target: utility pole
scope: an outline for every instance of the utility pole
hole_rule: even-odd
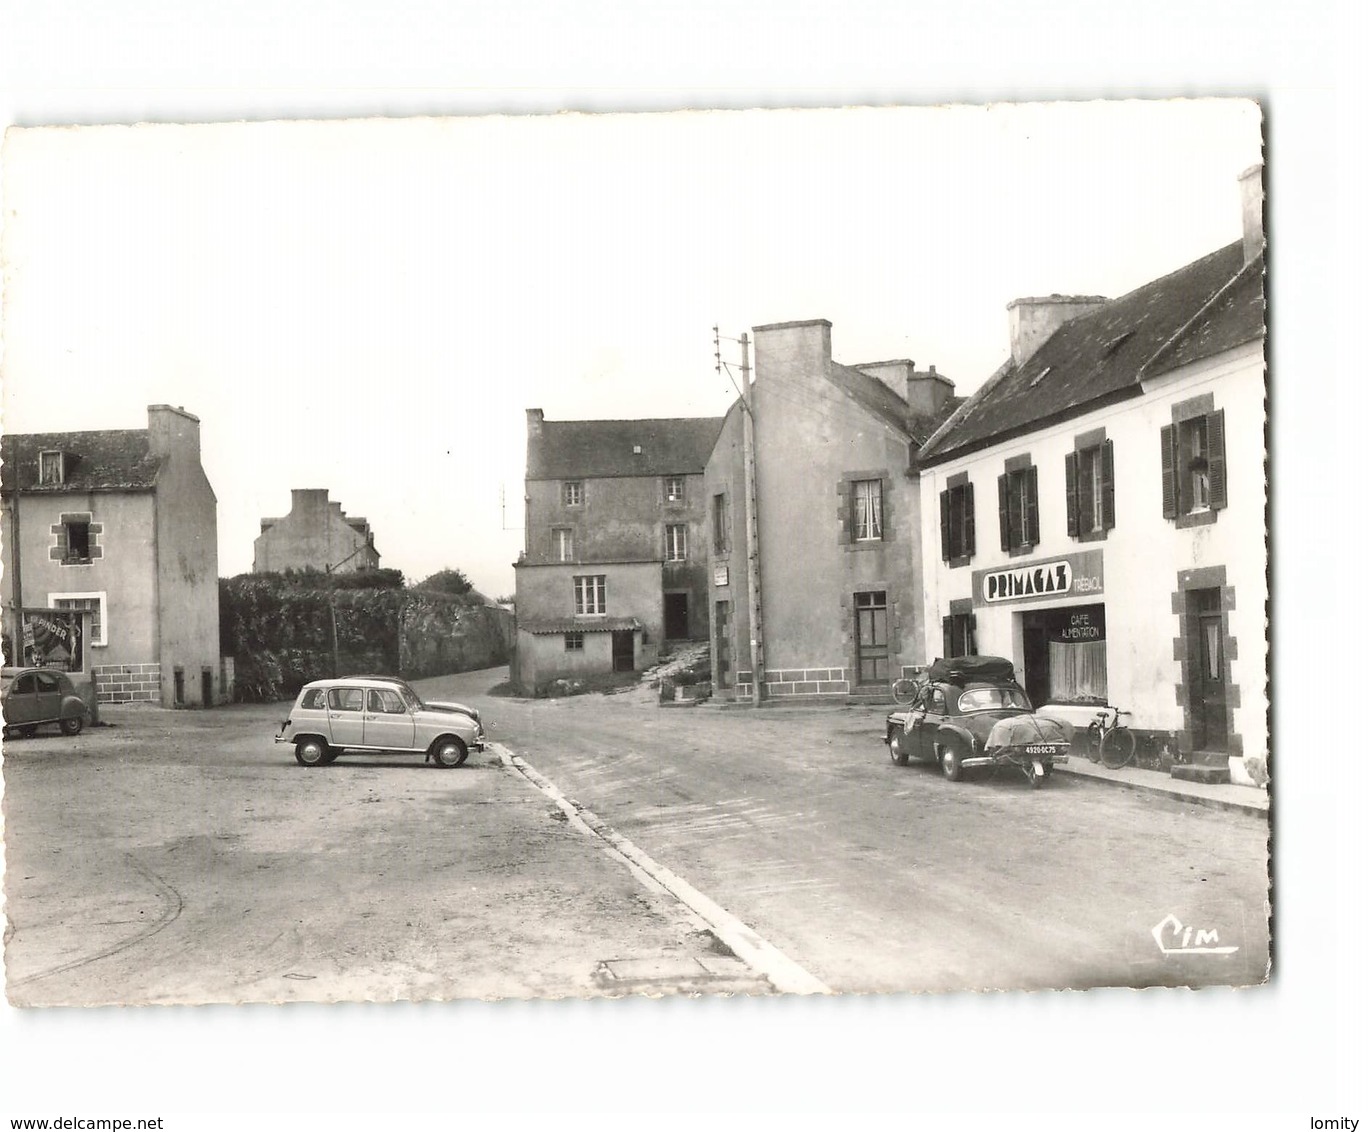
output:
[[[759,504],[758,500],[755,449],[755,416],[749,356],[749,339],[745,331],[737,341],[741,347],[742,360],[740,366],[742,381],[739,390],[743,408],[744,494],[749,622],[749,652],[752,676],[751,695],[753,706],[760,706],[764,679],[764,639],[762,617],[763,609],[759,555]],[[718,330],[715,326],[716,363],[719,369],[727,368],[720,355]]]

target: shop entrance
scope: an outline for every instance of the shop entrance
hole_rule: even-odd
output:
[[[1097,604],[1027,612],[1022,615],[1024,687],[1034,705],[1047,703],[1070,704],[1106,703],[1108,698],[1105,605]]]
[[[1187,591],[1189,635],[1190,671],[1194,676],[1190,682],[1190,727],[1195,750],[1226,751],[1228,742],[1224,636],[1220,589],[1213,588]]]

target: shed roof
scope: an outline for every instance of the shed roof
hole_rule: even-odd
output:
[[[588,633],[643,629],[643,623],[634,617],[601,618],[591,621],[570,617],[559,618],[520,620],[517,629],[537,635],[560,634],[574,632]]]
[[[57,433],[13,434],[0,437],[0,488],[7,493],[17,490],[58,494],[83,491],[148,490],[154,487],[161,459],[152,452],[148,429],[130,430],[100,430]],[[51,450],[64,452],[64,482],[60,485],[39,485],[39,453]]]
[[[1068,418],[1104,402],[1139,394],[1143,377],[1213,354],[1262,335],[1264,326],[1261,260],[1244,268],[1242,241],[1238,241],[1062,325],[1020,367],[1009,360],[922,446],[919,462],[934,464],[1032,430],[1052,420]]]
[[[702,473],[724,422],[722,417],[622,420],[542,421],[540,436],[529,436],[527,447],[527,479],[600,478]]]

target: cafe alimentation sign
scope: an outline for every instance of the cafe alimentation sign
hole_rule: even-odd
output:
[[[1104,593],[1103,556],[1101,550],[1090,550],[1046,559],[1006,565],[998,568],[973,571],[972,576],[974,606],[988,606],[1065,598],[1096,598]]]

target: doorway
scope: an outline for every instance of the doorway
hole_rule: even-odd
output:
[[[732,660],[731,619],[730,602],[725,600],[715,602],[714,652],[717,663],[717,679],[720,687],[732,687]]]
[[[1190,726],[1195,750],[1226,751],[1228,742],[1225,647],[1220,588],[1187,591],[1186,598],[1189,608],[1190,714]]]
[[[612,654],[613,672],[630,672],[634,670],[634,630],[613,630],[612,635]]]
[[[664,636],[670,640],[682,640],[689,637],[689,617],[688,592],[667,592],[663,594],[664,610]]]
[[[211,669],[206,667],[201,669],[201,706],[207,708],[213,706],[212,679],[212,673]]]
[[[882,684],[889,682],[888,667],[889,646],[888,635],[888,613],[886,591],[870,591],[854,593],[854,603],[856,611],[858,683],[863,685]]]

